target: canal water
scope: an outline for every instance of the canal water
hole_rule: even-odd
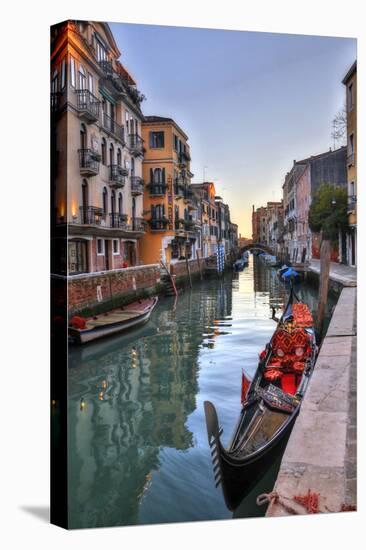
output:
[[[223,430],[223,442],[228,442],[240,411],[241,369],[251,378],[257,367],[258,356],[273,332],[275,324],[271,318],[270,306],[280,306],[285,302],[287,291],[278,278],[274,269],[266,267],[258,258],[250,256],[250,266],[240,273],[226,274],[222,280],[212,279],[197,283],[179,297],[175,309],[173,298],[161,298],[149,322],[140,329],[81,347],[69,348],[69,523],[71,528],[79,528],[262,516],[266,509],[256,507],[255,497],[262,492],[271,490],[280,464],[278,460],[233,514],[226,507],[220,488],[215,487],[206,432],[203,402],[209,400],[215,403]],[[302,284],[297,294],[316,311],[317,289]],[[336,297],[329,299],[329,312],[334,305]]]

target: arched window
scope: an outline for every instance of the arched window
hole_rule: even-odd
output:
[[[79,74],[78,72],[79,80],[79,89],[83,90],[86,89],[86,76],[85,71],[82,65],[79,65]]]
[[[80,129],[80,148],[83,149],[87,149],[87,133],[86,128],[84,124],[81,124]]]
[[[107,215],[108,205],[108,192],[106,187],[104,187],[103,190],[102,202],[103,206],[103,212],[105,216]]]
[[[109,153],[109,164],[112,165],[114,164],[114,148],[113,144],[110,144]]]
[[[101,147],[101,161],[103,165],[106,165],[106,142],[105,138],[102,138]]]
[[[122,149],[118,148],[117,153],[117,165],[121,167],[122,165],[122,155],[121,150]]]
[[[116,200],[115,191],[113,190],[111,194],[111,210],[112,216],[116,211]]]
[[[123,214],[123,196],[121,192],[120,192],[118,196],[118,212],[119,214]]]
[[[88,184],[87,180],[84,179],[82,183],[82,222],[85,224],[90,223],[89,216],[89,207],[88,209],[89,201],[89,195]]]

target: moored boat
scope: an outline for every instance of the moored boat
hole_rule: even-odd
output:
[[[150,316],[158,301],[158,297],[156,297],[136,301],[128,305],[117,308],[102,314],[87,318],[76,316],[72,317],[69,322],[69,335],[74,343],[82,344],[104,337],[126,331],[130,329],[141,325],[149,320]]]
[[[214,405],[208,401],[204,403],[209,444],[211,449],[216,487],[221,483],[226,503],[230,510],[234,510],[268,469],[275,459],[284,449],[299,411],[317,357],[317,348],[312,316],[306,304],[299,302],[292,287],[289,299],[281,318],[270,341],[260,355],[258,367],[251,383],[243,373],[242,388],[242,409],[230,443],[226,449],[221,442],[222,430],[219,426],[218,417]]]

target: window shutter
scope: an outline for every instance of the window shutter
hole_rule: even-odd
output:
[[[150,147],[154,147],[154,139],[153,135],[154,136],[153,132],[150,132],[149,135],[149,139]]]

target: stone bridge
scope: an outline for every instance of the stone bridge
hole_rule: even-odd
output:
[[[260,243],[250,243],[240,248],[240,255],[249,250],[260,250],[268,254],[273,255],[274,255],[274,253],[272,249],[268,246]]]

